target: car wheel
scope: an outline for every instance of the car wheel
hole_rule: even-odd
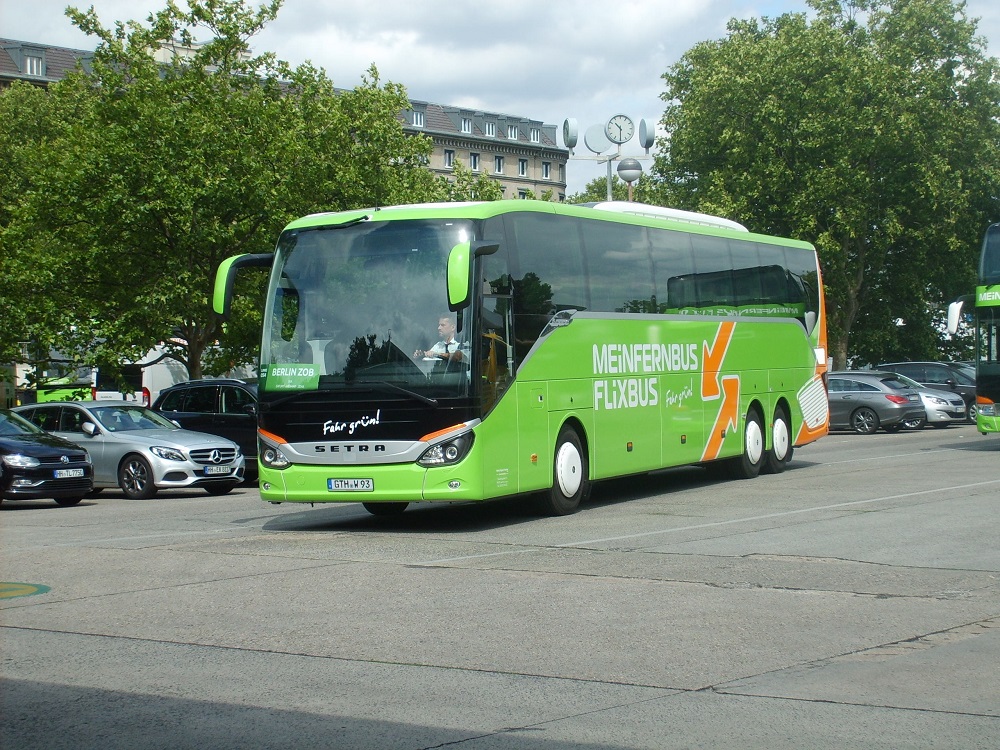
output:
[[[902,423],[903,428],[910,430],[918,430],[923,428],[927,423],[926,417],[921,417],[915,419],[907,420]]]
[[[977,408],[975,402],[968,403],[966,417],[967,421],[973,423],[977,422]]]
[[[380,503],[370,502],[366,502],[362,505],[370,514],[378,516],[389,516],[398,515],[404,512],[410,503],[404,502],[384,502]]]
[[[216,483],[204,486],[204,488],[209,495],[218,496],[224,495],[229,493],[239,484],[235,482],[227,482],[225,483]]]
[[[578,509],[581,502],[588,498],[590,491],[589,471],[586,454],[576,431],[568,425],[562,428],[557,439],[554,456],[552,488],[543,496],[542,508],[546,514],[557,516],[572,514]]]
[[[72,498],[56,498],[55,501],[58,505],[64,507],[68,507],[73,506],[78,504],[82,501],[83,497],[76,497]]]
[[[153,497],[157,490],[153,482],[152,470],[148,462],[141,456],[133,454],[126,457],[119,466],[118,475],[118,484],[128,499],[147,499]]]
[[[794,449],[790,438],[790,420],[784,408],[780,406],[775,412],[772,430],[772,448],[767,451],[763,471],[767,473],[782,473],[792,457]]]
[[[879,418],[875,411],[869,407],[861,407],[851,414],[851,425],[853,430],[859,434],[874,434],[879,429]]]

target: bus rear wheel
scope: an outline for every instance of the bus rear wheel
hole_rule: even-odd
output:
[[[782,473],[792,457],[794,449],[791,440],[790,420],[784,408],[780,406],[775,412],[772,430],[772,448],[767,453],[763,469],[764,473]]]
[[[558,516],[572,514],[579,508],[580,503],[586,500],[590,492],[590,486],[587,458],[578,434],[572,427],[564,426],[558,435],[554,456],[552,487],[544,497],[543,508],[547,514]]]
[[[366,502],[362,505],[370,514],[378,516],[389,516],[398,515],[404,512],[409,503],[405,502],[382,502],[378,503],[372,502]]]
[[[740,479],[751,479],[758,476],[765,462],[764,453],[764,434],[761,417],[755,408],[751,408],[747,414],[745,422],[743,448],[742,455],[729,459],[728,467],[732,477]]]

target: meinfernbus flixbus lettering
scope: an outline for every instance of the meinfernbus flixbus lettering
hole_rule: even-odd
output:
[[[984,434],[1000,432],[1000,223],[989,225],[984,235],[981,249],[976,294],[961,297],[950,305],[948,316],[948,329],[952,334],[957,331],[963,307],[966,303],[974,302],[976,391],[976,421],[979,432]]]
[[[588,495],[593,481],[681,465],[716,463],[738,478],[783,471],[795,448],[827,433],[825,300],[816,253],[808,243],[754,234],[726,219],[636,204],[608,203],[576,207],[529,200],[404,206],[313,215],[294,221],[281,234],[274,254],[234,256],[217,271],[215,311],[227,317],[236,269],[253,266],[270,267],[261,350],[259,394],[260,493],[269,502],[361,502],[374,514],[399,513],[411,502],[471,501],[538,492],[548,513],[571,514]]]

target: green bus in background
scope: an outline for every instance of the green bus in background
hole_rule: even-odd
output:
[[[983,434],[1000,431],[1000,222],[989,226],[985,233],[981,250],[976,293],[974,299],[974,316],[976,336],[975,351],[977,428]],[[972,297],[963,297],[950,305],[948,317],[948,329],[951,334],[956,332],[964,303],[972,301]]]
[[[236,270],[253,266],[270,268],[261,350],[258,421],[261,497],[268,502],[361,502],[373,514],[399,513],[410,503],[471,501],[538,492],[548,513],[571,514],[587,496],[593,481],[681,465],[715,463],[736,478],[783,470],[796,447],[827,434],[829,419],[824,377],[827,358],[822,280],[815,250],[805,242],[754,234],[726,219],[632,203],[607,203],[579,206],[515,200],[483,203],[428,204],[310,215],[287,225],[272,254],[232,256],[218,268],[214,304],[217,314],[228,316]]]

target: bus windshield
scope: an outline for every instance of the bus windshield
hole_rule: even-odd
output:
[[[470,311],[452,313],[448,310],[445,280],[449,252],[455,245],[475,238],[473,222],[445,218],[387,222],[358,222],[287,230],[279,239],[267,301],[261,354],[262,392],[343,389],[376,383],[433,397],[467,395],[471,380],[469,347]]]

